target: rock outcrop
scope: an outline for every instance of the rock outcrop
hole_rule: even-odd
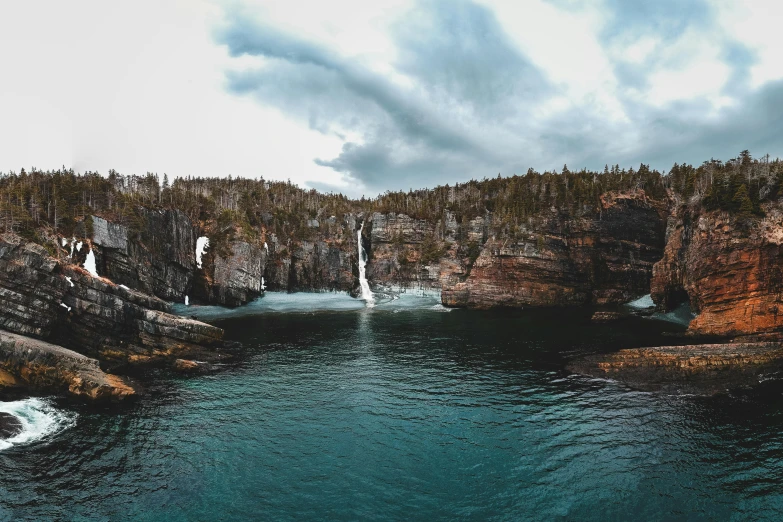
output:
[[[12,438],[23,431],[23,426],[20,420],[15,416],[4,412],[0,412],[0,440]]]
[[[244,241],[234,241],[229,244],[230,253],[224,257],[212,250],[204,256],[203,267],[196,271],[196,283],[193,295],[197,301],[232,307],[240,306],[249,302],[261,295],[263,291],[262,284],[262,278],[265,270],[267,255],[266,250],[255,245]]]
[[[97,360],[59,346],[42,341],[7,332],[0,331],[0,368],[8,375],[13,377],[12,385],[49,393],[67,392],[72,395],[93,400],[122,400],[136,394],[136,390],[121,377],[108,374],[102,371]]]
[[[566,368],[572,372],[595,377],[616,379],[638,389],[653,391],[684,392],[710,395],[723,392],[732,388],[757,384],[767,374],[780,371],[783,366],[783,344],[770,342],[766,343],[740,343],[670,346],[621,350],[615,353],[592,355],[572,361]]]
[[[170,314],[171,305],[163,300],[115,284],[109,280],[92,276],[80,267],[56,259],[42,246],[24,241],[13,235],[0,236],[0,299],[4,305],[0,309],[0,329],[56,343],[79,353],[98,359],[107,366],[139,363],[176,358],[188,354],[200,354],[220,344],[223,333],[221,329],[193,320]]]
[[[455,241],[458,229],[453,213],[446,211],[444,217],[445,226],[440,223],[414,218],[404,214],[389,213],[385,214],[374,212],[368,222],[365,249],[369,254],[368,273],[368,280],[377,285],[393,287],[441,288],[442,265],[451,261],[456,261],[456,251],[452,251],[447,248],[441,251],[441,236],[447,243]]]
[[[91,240],[95,252],[97,269],[99,274],[115,282],[168,301],[183,302],[185,296],[190,293],[195,269],[195,255],[196,235],[193,225],[185,214],[178,210],[156,211],[140,208],[141,220],[137,233],[130,237],[128,228],[97,216],[92,217],[93,234]]]
[[[767,215],[763,218],[743,217],[719,211],[707,212],[698,207],[681,206],[671,220],[663,258],[654,267],[650,293],[660,310],[669,310],[688,299],[692,310],[697,316],[688,327],[690,333],[726,336],[757,335],[779,335],[783,330],[783,214],[778,203],[767,203],[763,207]]]
[[[479,254],[473,263],[468,262],[462,271],[455,271],[443,280],[442,298],[444,305],[476,308],[536,306],[562,306],[592,303],[603,304],[624,302],[647,293],[653,264],[661,258],[664,246],[666,207],[662,202],[650,200],[642,190],[629,193],[607,193],[602,196],[600,209],[576,216],[552,209],[520,227],[517,233],[490,237],[482,246]],[[474,220],[467,235],[477,242],[485,234],[486,226]]]

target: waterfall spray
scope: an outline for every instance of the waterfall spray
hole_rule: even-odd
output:
[[[359,279],[361,290],[361,299],[365,300],[368,306],[373,306],[374,302],[373,295],[366,277],[366,269],[367,255],[362,244],[362,233],[364,224],[363,221],[357,234],[358,252],[359,275]]]

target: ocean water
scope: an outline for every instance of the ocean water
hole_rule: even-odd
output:
[[[122,407],[92,407],[62,399],[18,399],[8,409],[57,417],[58,425],[0,450],[0,520],[79,520],[202,521],[227,520],[781,520],[783,512],[783,387],[774,379],[752,389],[710,398],[640,393],[615,382],[568,375],[563,366],[572,356],[627,347],[672,343],[666,333],[683,330],[680,324],[639,318],[614,324],[592,325],[589,310],[551,310],[447,311],[430,295],[404,295],[399,299],[379,299],[372,310],[341,294],[269,295],[249,308],[231,311],[192,306],[182,311],[222,325],[228,338],[244,343],[234,362],[215,375],[181,377],[158,369],[145,378],[146,397]]]

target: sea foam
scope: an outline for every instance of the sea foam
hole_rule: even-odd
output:
[[[52,406],[50,402],[44,399],[30,398],[24,400],[5,402],[0,402],[0,412],[12,415],[18,419],[22,426],[21,432],[13,437],[6,439],[0,439],[0,451],[16,446],[26,445],[43,440],[68,428],[74,424],[75,415],[58,410]]]

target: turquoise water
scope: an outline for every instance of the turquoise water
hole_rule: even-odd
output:
[[[773,380],[754,390],[715,398],[668,396],[637,392],[613,382],[569,375],[562,367],[569,358],[584,353],[672,341],[662,333],[683,329],[677,324],[641,319],[609,325],[591,325],[589,311],[445,311],[433,297],[406,296],[368,310],[344,295],[269,296],[249,309],[226,313],[214,308],[191,307],[186,311],[224,326],[227,337],[244,343],[235,363],[212,375],[183,378],[160,370],[146,377],[147,395],[135,403],[115,409],[94,408],[56,398],[45,403],[67,417],[68,424],[44,437],[0,451],[0,520],[553,520],[780,520],[783,510],[783,400],[783,387]]]

